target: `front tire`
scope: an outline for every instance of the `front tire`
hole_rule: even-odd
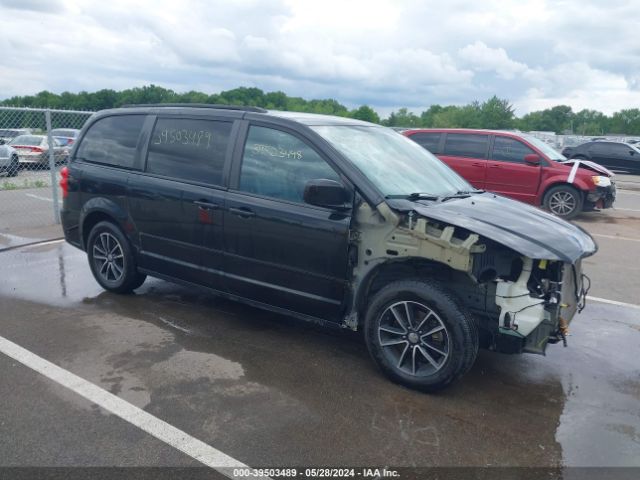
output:
[[[103,221],[95,225],[89,235],[87,243],[87,253],[90,267],[96,281],[106,290],[116,293],[129,293],[140,286],[146,280],[146,275],[138,273],[135,260],[129,241],[119,228],[111,222]]]
[[[472,316],[460,301],[437,283],[420,280],[407,280],[390,283],[374,295],[367,310],[365,321],[365,339],[372,358],[382,371],[393,381],[414,389],[429,392],[434,392],[445,388],[469,370],[477,357],[479,343],[477,326]]]
[[[583,205],[583,198],[580,192],[574,188],[568,185],[561,185],[551,188],[546,194],[544,200],[544,205],[547,210],[557,216],[566,220],[572,219],[582,211]]]

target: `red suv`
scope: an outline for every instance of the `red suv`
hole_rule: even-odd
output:
[[[529,135],[517,132],[462,129],[413,129],[401,132],[438,157],[477,188],[492,191],[537,206],[542,206],[562,218],[570,219],[582,211],[612,207],[616,194],[613,173],[594,162],[568,160],[546,143]]]

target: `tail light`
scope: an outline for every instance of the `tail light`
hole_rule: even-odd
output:
[[[31,152],[42,153],[44,151],[43,148],[39,147],[31,147]]]
[[[64,166],[60,171],[61,178],[59,184],[62,189],[62,197],[65,198],[68,196],[68,192],[69,182],[68,184],[69,172],[68,167]]]
[[[73,145],[74,141],[74,139],[70,139],[69,138],[68,143],[67,145],[69,146]]]

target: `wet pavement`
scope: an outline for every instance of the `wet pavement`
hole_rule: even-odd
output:
[[[217,298],[203,289],[187,288],[151,278],[135,295],[120,296],[104,292],[92,279],[84,253],[62,242],[9,250],[0,254],[0,335],[101,387],[241,461],[251,466],[354,465],[432,466],[640,466],[640,309],[592,302],[572,323],[568,349],[551,345],[546,356],[507,356],[482,351],[473,369],[453,387],[437,395],[421,394],[390,383],[374,368],[359,334],[324,329]],[[0,354],[0,439],[0,465],[191,465],[196,462],[87,401]],[[633,303],[633,291],[620,290],[614,282],[602,282],[597,295]],[[602,251],[616,252],[639,243],[598,237]],[[630,268],[624,275],[638,274],[639,257],[617,255],[617,266]],[[595,286],[612,265],[601,265],[596,256],[591,274]],[[640,238],[632,220],[618,219],[619,227]],[[603,222],[580,220],[592,231]]]
[[[437,395],[419,394],[388,382],[375,368],[358,333],[330,331],[214,297],[204,289],[187,288],[151,278],[135,295],[119,296],[104,292],[91,277],[84,253],[61,242],[18,248],[31,237],[1,234],[0,271],[0,335],[95,384],[250,466],[356,465],[429,466],[640,466],[640,308],[589,301],[587,309],[572,322],[568,348],[550,345],[547,356],[507,356],[482,351],[473,369],[453,387]],[[0,466],[194,466],[198,462],[0,353]],[[596,256],[585,260],[585,271],[593,280],[592,296],[633,304],[640,304],[640,194],[624,192],[618,203],[618,209],[580,215],[575,222],[593,234],[601,249]]]

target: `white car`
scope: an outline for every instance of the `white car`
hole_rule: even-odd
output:
[[[49,145],[47,135],[20,135],[12,140],[9,145],[17,151],[20,163],[33,165],[41,167],[47,167],[49,163]],[[66,162],[69,154],[69,149],[60,145],[60,144],[54,137],[53,142],[53,151],[55,164],[61,164]]]
[[[11,146],[7,145],[0,139],[0,172],[6,172],[7,176],[12,177],[17,176],[20,168],[18,155],[15,149]]]

